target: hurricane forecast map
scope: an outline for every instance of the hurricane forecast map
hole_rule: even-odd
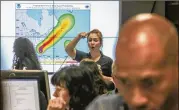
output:
[[[65,51],[65,46],[80,32],[86,32],[90,31],[90,4],[57,4],[38,4],[16,3],[15,18],[15,31],[16,37],[26,37],[30,39],[33,43],[35,48],[41,64],[48,64],[46,65],[53,64],[72,63],[76,61],[74,61],[68,57],[67,59],[67,54]],[[87,52],[87,46],[86,42],[82,41],[81,41],[77,47],[79,49]],[[63,61],[66,60],[65,62]]]

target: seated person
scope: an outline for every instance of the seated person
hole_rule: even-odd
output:
[[[105,79],[106,77],[101,73],[100,68],[98,64],[92,60],[87,58],[83,59],[80,63],[80,67],[82,67],[82,69],[89,69],[93,74],[94,78],[93,78],[96,84],[98,84],[95,86],[101,86],[102,88],[102,85],[105,92],[103,92],[103,94],[106,93],[106,89],[107,90],[109,91],[114,89],[115,88],[113,82],[108,80],[109,79]]]
[[[19,37],[16,39],[15,40],[13,47],[14,56],[13,59],[13,63],[12,68],[14,69],[18,69],[23,70],[21,69],[34,70],[41,70],[41,66],[37,57],[37,55],[34,47],[32,42],[27,38],[23,37]]]
[[[32,42],[27,38],[23,37],[18,37],[15,41],[13,47],[14,56],[13,59],[13,63],[12,68],[15,69],[21,70],[25,69],[28,70],[42,70],[39,60],[38,60],[36,52]],[[47,99],[46,99],[44,94],[41,90],[40,92],[40,102],[42,109],[40,110],[46,110],[47,106]]]
[[[90,74],[87,73],[88,70],[80,70],[82,69],[78,66],[74,65],[72,65],[64,67],[58,71],[53,75],[51,80],[52,84],[56,87],[56,89],[53,95],[57,98],[53,99],[51,99],[49,103],[48,108],[47,110],[84,110],[85,108],[98,94],[95,90],[93,84],[93,80],[92,82]]]

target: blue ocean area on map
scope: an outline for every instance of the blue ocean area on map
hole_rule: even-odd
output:
[[[50,9],[47,10],[50,16],[52,16],[55,12],[54,11],[56,10]]]
[[[26,12],[28,16],[33,18],[34,19],[38,21],[38,25],[41,26],[41,21],[43,18],[42,14],[42,10],[40,9],[34,9],[32,10],[27,10],[27,12]]]

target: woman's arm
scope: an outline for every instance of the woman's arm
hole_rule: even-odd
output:
[[[85,32],[83,32],[79,33],[66,47],[65,46],[65,50],[70,57],[74,59],[76,55],[76,51],[75,48],[77,44],[80,40],[81,38],[86,37],[87,33]]]

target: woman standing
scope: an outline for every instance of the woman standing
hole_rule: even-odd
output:
[[[73,59],[79,62],[83,59],[85,58],[89,58],[93,60],[98,64],[101,66],[102,71],[103,75],[110,77],[111,77],[111,68],[113,61],[111,58],[103,54],[100,50],[100,49],[102,46],[103,42],[102,37],[102,33],[97,29],[95,29],[87,33],[86,32],[82,32],[77,35],[66,47],[65,49],[68,55]],[[87,38],[87,41],[89,49],[89,53],[84,52],[77,49],[75,49],[75,48],[77,44],[80,40],[82,38]]]

